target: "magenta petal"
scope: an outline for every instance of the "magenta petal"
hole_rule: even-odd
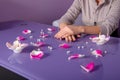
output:
[[[70,45],[65,43],[64,44],[60,44],[59,47],[64,48],[70,48]]]
[[[26,39],[22,36],[18,36],[16,39],[20,41],[23,40],[24,40]]]
[[[91,53],[97,57],[102,57],[103,55],[102,56],[102,51],[100,50],[95,50]]]
[[[96,50],[96,52],[97,54],[102,55],[102,51],[100,50]]]
[[[38,51],[34,50],[30,53],[30,57],[34,59],[41,59],[43,57],[44,53],[42,51]]]
[[[75,54],[70,56],[69,55],[68,60],[79,58],[79,54]]]
[[[25,30],[21,32],[24,34],[30,34],[31,32],[31,30]]]
[[[84,57],[86,55],[78,54],[74,54],[70,56],[69,55],[68,60],[80,58]]]
[[[55,28],[48,28],[48,31],[55,31]]]
[[[94,63],[92,62],[86,65],[86,70],[87,68],[89,72],[93,70],[95,67]]]
[[[87,72],[90,72],[94,70],[95,68],[95,64],[92,62],[88,64],[84,67],[83,65],[80,65],[81,68]]]

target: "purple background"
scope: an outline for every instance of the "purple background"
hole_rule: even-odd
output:
[[[40,23],[51,24],[53,20],[59,19],[66,11],[69,7],[72,4],[73,0],[0,0],[0,22],[6,21],[17,20],[28,20],[40,22]]]

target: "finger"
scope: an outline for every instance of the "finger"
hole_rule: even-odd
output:
[[[57,38],[62,38],[62,36],[66,34],[66,32],[61,30],[62,31],[60,31],[54,36]]]
[[[72,37],[70,36],[68,36],[68,41],[71,42],[72,42]]]
[[[66,33],[66,34],[61,37],[64,38],[70,36],[70,34]]]
[[[70,36],[72,37],[72,41],[75,41],[76,39],[74,35]]]
[[[68,42],[69,41],[68,38],[69,37],[65,37],[65,41]]]
[[[56,39],[58,34],[58,33],[57,32],[54,36]]]
[[[59,31],[55,36],[55,38],[61,38],[61,34],[62,35]]]

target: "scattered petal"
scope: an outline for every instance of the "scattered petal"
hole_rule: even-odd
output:
[[[87,72],[90,72],[94,70],[95,66],[96,65],[92,62],[86,65],[87,66],[80,65],[81,68]]]
[[[33,46],[39,47],[44,45],[44,43],[42,42],[35,42],[37,43],[32,43]]]
[[[60,43],[59,47],[64,48],[70,48],[70,45],[65,43],[61,44]]]
[[[26,39],[22,36],[18,36],[16,39],[20,41],[23,40],[24,40]]]
[[[30,34],[31,32],[31,30],[25,30],[21,32],[24,34]]]
[[[33,50],[30,54],[30,58],[35,59],[41,59],[44,55],[44,53],[42,51],[38,50]]]
[[[48,28],[47,27],[48,31],[52,32],[55,31],[55,28]]]
[[[6,47],[7,45],[8,49],[12,50],[14,53],[20,53],[24,48],[28,46],[28,44],[24,43],[20,43],[20,41],[16,40],[12,43],[14,44],[12,44],[8,42],[6,42]]]
[[[92,54],[96,57],[102,57],[103,55],[102,56],[102,51],[100,50],[95,50],[91,52],[93,53]]]
[[[81,54],[74,54],[70,56],[69,55],[68,60],[74,59],[81,58],[85,57],[85,55]]]
[[[110,40],[110,36],[100,35],[97,37],[89,38],[93,41],[91,42],[94,42],[98,45],[102,45],[106,43],[106,42]]]

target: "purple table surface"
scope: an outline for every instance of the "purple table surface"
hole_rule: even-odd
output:
[[[84,36],[85,37],[79,39],[75,42],[67,43],[71,45],[71,47],[67,49],[63,49],[59,47],[59,44],[65,43],[65,40],[61,41],[54,38],[54,34],[58,31],[58,28],[54,28],[56,29],[54,32],[50,33],[47,30],[48,27],[53,27],[53,26],[42,24],[34,22],[24,21],[10,21],[12,22],[8,22],[0,23],[0,66],[2,66],[28,79],[33,80],[120,80],[120,54],[120,39],[111,37],[110,41],[103,45],[99,46],[94,43],[92,43],[90,39],[89,40],[90,35]],[[46,45],[39,48],[45,53],[45,56],[41,59],[30,59],[30,53],[33,49],[37,49],[37,47],[29,46],[25,48],[22,52],[17,54],[7,48],[5,44],[7,42],[11,42],[11,43],[15,40],[17,36],[23,36],[27,39],[21,42],[23,42],[29,43],[37,41],[37,39],[40,39],[40,32],[42,28],[44,32],[49,35],[48,37],[43,40],[44,41]],[[92,72],[88,73],[81,69],[80,66],[80,65],[84,65],[90,62],[94,62],[95,64],[95,68]],[[96,58],[92,55],[90,50],[91,48],[95,50],[95,49],[99,49],[103,51],[104,52],[108,52],[103,56],[105,57],[97,58]],[[73,54],[76,53],[85,54],[87,57],[80,59],[68,60],[68,57],[72,54]],[[21,32],[26,29],[29,29],[33,31],[31,32],[33,33],[26,35]],[[53,48],[53,50],[49,51],[48,46],[52,46]],[[84,46],[84,48],[77,49],[79,45],[80,47]],[[69,54],[65,53],[68,51],[72,52]],[[32,40],[28,37],[33,36]],[[88,42],[88,44],[85,43]]]

